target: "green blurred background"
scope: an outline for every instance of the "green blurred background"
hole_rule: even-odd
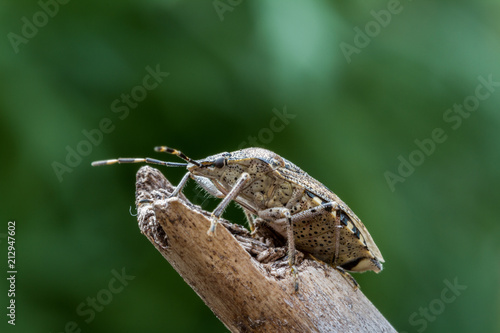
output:
[[[0,239],[2,270],[7,276],[7,221],[16,220],[17,318],[15,329],[6,323],[7,289],[6,278],[0,280],[2,332],[62,332],[76,327],[84,332],[137,331],[180,332],[222,332],[227,330],[141,234],[129,210],[134,203],[136,165],[91,168],[92,160],[119,157],[153,157],[177,161],[174,157],[154,153],[155,144],[179,148],[194,159],[253,145],[268,148],[287,158],[335,191],[361,217],[387,261],[382,274],[354,274],[363,291],[399,332],[500,332],[498,187],[500,87],[495,83],[487,89],[478,77],[500,82],[500,5],[499,1],[382,1],[370,4],[363,1],[108,1],[67,2],[3,1],[0,7],[0,139],[2,143],[1,183],[2,199]],[[415,139],[428,143],[434,130],[441,128],[446,139],[426,155],[419,153]],[[218,203],[203,197],[191,183],[184,193],[208,210]],[[109,285],[123,269],[130,278],[119,292],[111,293]],[[90,297],[105,303],[91,319],[86,303]],[[178,169],[162,169],[175,185],[185,172]],[[453,113],[453,105],[472,102],[473,112]],[[239,223],[245,219],[233,206],[224,216]],[[411,159],[416,165],[413,171],[399,164]],[[148,77],[150,71],[160,70],[157,82]],[[103,121],[106,133],[96,133]],[[76,151],[67,162],[68,151]],[[472,98],[478,90],[482,99]]]

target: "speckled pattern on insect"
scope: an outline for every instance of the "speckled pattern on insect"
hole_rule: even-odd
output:
[[[254,230],[254,221],[258,218],[267,222],[268,226],[288,240],[289,262],[295,278],[297,271],[295,267],[295,248],[310,254],[314,257],[343,271],[362,272],[370,270],[378,272],[382,270],[383,257],[363,223],[341,199],[324,185],[292,163],[271,151],[260,148],[250,148],[213,155],[201,160],[194,160],[177,150],[166,147],[155,147],[156,151],[171,153],[183,159],[188,163],[165,162],[149,158],[124,158],[94,162],[93,165],[107,165],[117,163],[134,163],[143,162],[168,166],[186,166],[188,171],[181,181],[172,195],[178,195],[190,177],[211,195],[223,199],[212,213],[212,225],[207,233],[212,234],[216,231],[217,221],[230,201],[234,201],[243,208],[251,229]]]

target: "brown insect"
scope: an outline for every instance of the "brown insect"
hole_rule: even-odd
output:
[[[93,162],[92,166],[107,165],[118,163],[147,163],[167,166],[186,167],[188,171],[182,179],[171,196],[177,196],[191,177],[210,194],[222,200],[212,213],[212,222],[207,234],[212,235],[215,231],[218,220],[230,202],[235,201],[244,211],[253,232],[255,219],[262,219],[273,229],[288,241],[288,258],[294,277],[296,291],[298,287],[296,278],[297,272],[295,266],[295,248],[303,251],[341,271],[362,272],[371,270],[377,273],[382,270],[383,257],[363,223],[341,199],[324,185],[309,175],[294,164],[271,151],[260,148],[250,148],[213,155],[201,160],[194,160],[177,150],[163,146],[155,147],[156,151],[174,154],[188,163],[167,162],[149,158],[123,158]]]

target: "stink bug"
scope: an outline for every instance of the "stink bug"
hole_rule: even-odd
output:
[[[256,219],[264,220],[267,225],[285,238],[288,243],[288,258],[295,281],[295,289],[297,289],[295,261],[295,248],[307,253],[341,271],[362,272],[371,270],[377,273],[382,270],[383,257],[363,223],[341,199],[324,185],[292,163],[273,152],[262,148],[249,148],[231,152],[220,153],[200,160],[194,160],[177,150],[167,147],[155,147],[156,151],[170,153],[183,159],[186,163],[167,162],[149,158],[122,158],[92,162],[93,166],[108,165],[118,163],[148,163],[166,166],[187,167],[188,172],[184,176],[171,196],[178,196],[190,177],[211,195],[223,199],[212,213],[212,220],[208,235],[215,233],[217,221],[231,201],[235,201],[244,211],[253,232]]]

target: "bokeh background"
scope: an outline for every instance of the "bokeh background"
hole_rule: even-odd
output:
[[[382,274],[354,274],[363,291],[399,332],[500,332],[500,276],[498,215],[500,95],[500,3],[496,1],[342,1],[106,1],[40,1],[3,1],[0,7],[0,140],[2,144],[0,258],[3,277],[0,281],[2,332],[60,332],[80,329],[84,332],[225,332],[225,328],[139,231],[133,213],[136,165],[91,168],[92,160],[119,157],[154,157],[177,161],[174,157],[153,152],[154,145],[170,145],[197,159],[220,152],[251,146],[265,147],[279,153],[331,188],[361,217],[387,261]],[[16,220],[17,308],[16,327],[7,324],[7,221]],[[211,210],[218,201],[204,198],[191,183],[184,192],[197,204]],[[185,173],[178,169],[162,170],[174,184]],[[245,219],[234,206],[224,216],[238,223]],[[428,140],[437,128],[446,139],[432,147]],[[465,102],[475,111],[456,113],[452,108]],[[116,274],[124,272],[130,277],[123,285],[114,280]],[[427,142],[428,154],[420,153],[415,140]],[[92,317],[88,300],[98,297],[97,310]],[[399,166],[410,158],[417,166]],[[147,75],[158,70],[156,82]],[[494,82],[485,88],[480,78]]]

